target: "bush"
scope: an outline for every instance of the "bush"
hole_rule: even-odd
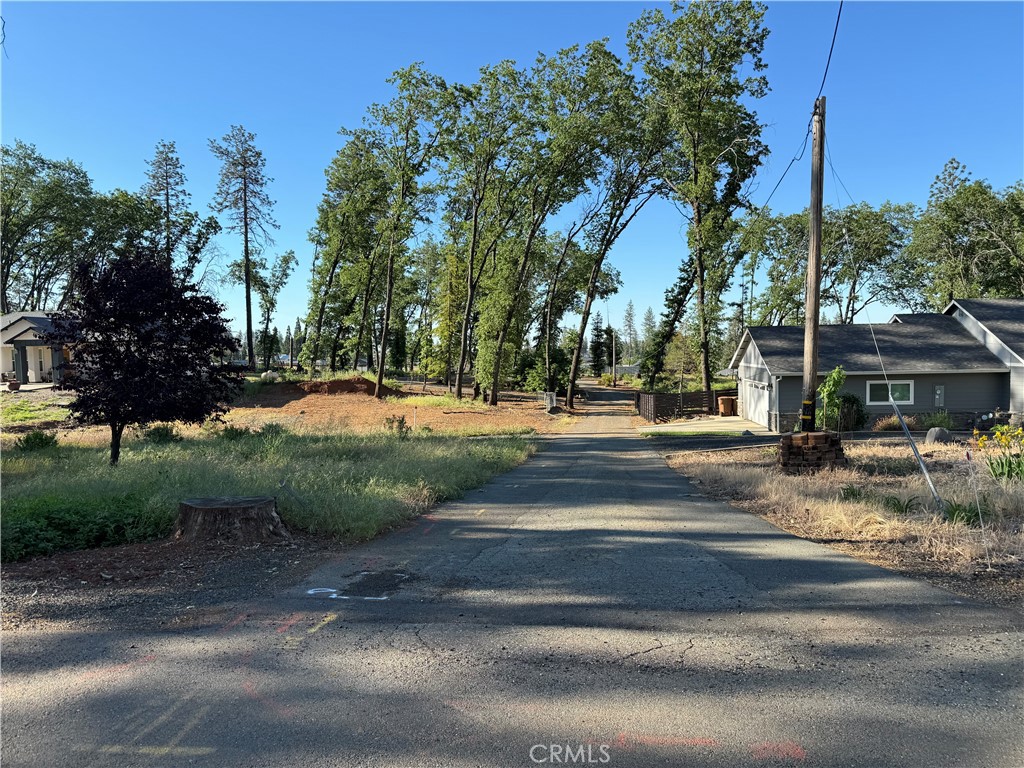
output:
[[[235,441],[240,440],[251,435],[252,433],[251,429],[247,427],[238,427],[228,424],[218,434],[219,437],[229,441]]]
[[[156,425],[143,431],[143,439],[151,443],[159,445],[164,445],[182,441],[183,437],[178,433],[173,425],[167,424],[162,425]]]
[[[953,420],[947,411],[941,410],[934,413],[927,414],[922,417],[923,425],[924,429],[939,428],[944,428],[951,431],[954,427]]]
[[[31,451],[42,450],[58,446],[58,441],[56,433],[47,432],[42,430],[33,430],[18,439],[15,443],[15,449],[22,451]]]
[[[839,395],[839,416],[840,430],[862,430],[867,423],[868,414],[863,401],[857,394],[845,392]]]
[[[896,414],[893,414],[879,418],[872,427],[872,431],[901,431],[902,428]],[[911,431],[919,430],[920,426],[917,417],[913,415],[908,415],[903,417],[907,427]]]
[[[385,418],[384,423],[387,430],[397,436],[399,440],[404,440],[408,438],[412,430],[411,426],[407,424],[404,415],[394,415]]]

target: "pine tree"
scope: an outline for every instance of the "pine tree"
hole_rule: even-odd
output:
[[[231,223],[227,229],[242,234],[243,252],[241,273],[245,296],[247,356],[248,365],[255,369],[256,363],[253,333],[252,312],[253,259],[263,247],[274,243],[267,229],[279,227],[269,212],[274,203],[265,192],[265,186],[273,180],[264,175],[265,160],[262,152],[254,146],[255,135],[247,131],[241,126],[232,126],[230,132],[222,138],[223,144],[209,139],[209,148],[222,164],[219,181],[211,208],[217,213],[228,212]]]
[[[592,375],[599,376],[603,373],[606,366],[606,348],[603,319],[600,312],[594,312],[592,319],[590,338],[591,367]]]
[[[638,336],[635,324],[635,312],[633,302],[630,300],[627,304],[623,317],[623,322],[622,333],[623,349],[619,351],[622,361],[626,364],[633,364],[638,351]]]

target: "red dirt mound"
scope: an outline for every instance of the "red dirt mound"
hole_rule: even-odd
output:
[[[374,396],[377,384],[362,377],[352,377],[352,378],[327,381],[306,381],[298,383],[298,387],[310,394],[326,394],[359,393]],[[403,397],[404,393],[386,386],[382,386],[381,391],[385,397]]]

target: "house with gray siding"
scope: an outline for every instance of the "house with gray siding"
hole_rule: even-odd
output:
[[[1010,379],[1010,411],[1019,414],[1024,413],[1024,299],[961,299],[952,301],[944,310],[944,314],[955,318],[992,353],[1008,366]]]
[[[847,376],[843,389],[863,399],[871,420],[892,413],[889,391],[904,414],[929,413],[944,409],[962,423],[975,423],[981,413],[1012,410],[1021,412],[1016,395],[1011,401],[1011,370],[1018,361],[1024,323],[1024,300],[1007,300],[999,309],[1004,320],[999,324],[978,305],[971,307],[970,302],[954,302],[945,313],[895,315],[888,324],[825,325],[820,327],[818,376],[822,378],[841,365]],[[729,366],[737,371],[740,415],[776,431],[791,431],[799,420],[802,398],[803,348],[804,328],[800,327],[751,327],[746,330]],[[992,348],[952,309],[954,304],[976,321],[1006,347]],[[983,323],[977,315],[989,318]]]

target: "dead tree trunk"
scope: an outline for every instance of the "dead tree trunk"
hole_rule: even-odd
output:
[[[179,504],[179,513],[175,538],[192,543],[208,541],[221,541],[236,544],[250,544],[290,540],[290,535],[277,513],[276,498],[261,496],[257,497],[220,497],[187,499]]]

